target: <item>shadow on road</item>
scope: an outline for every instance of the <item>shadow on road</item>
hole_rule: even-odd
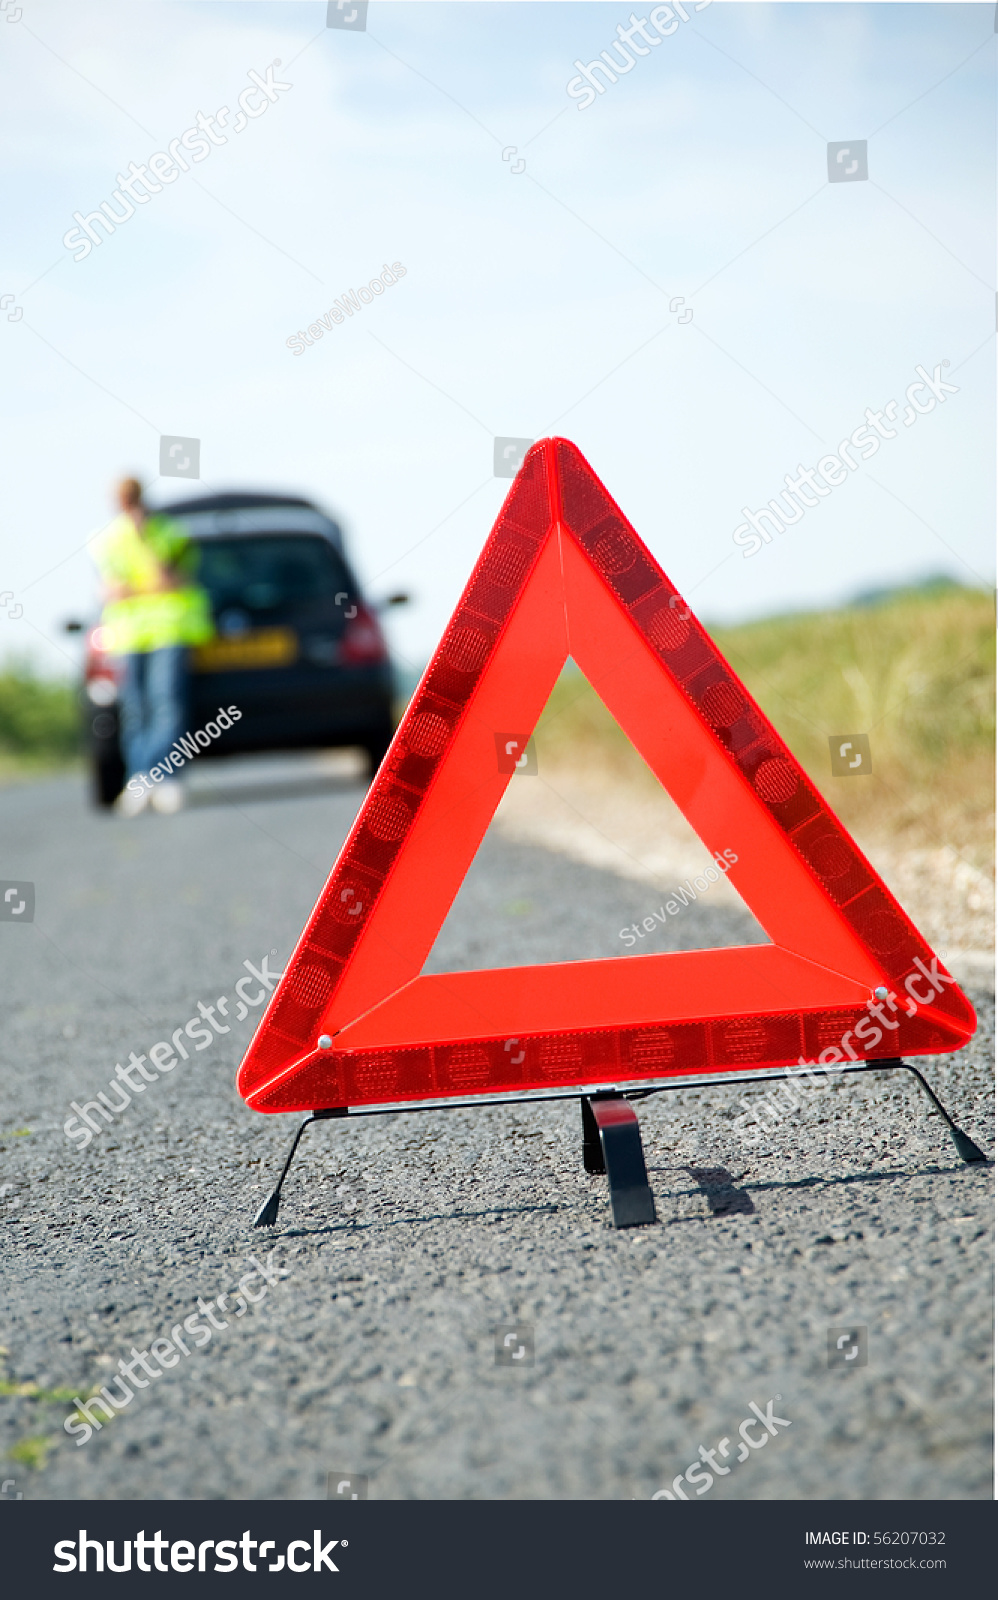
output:
[[[699,1192],[706,1197],[712,1216],[726,1217],[757,1212],[749,1191],[756,1193],[775,1191],[790,1195],[799,1190],[829,1190],[848,1185],[892,1183],[909,1179],[914,1175],[910,1169],[891,1169],[842,1175],[830,1178],[812,1177],[795,1180],[777,1180],[746,1183],[739,1189],[732,1174],[722,1167],[714,1168],[675,1167],[649,1164],[647,1173],[689,1173],[697,1183]],[[918,1168],[918,1176],[951,1176],[968,1173],[968,1166],[962,1163],[953,1166],[925,1165]],[[660,1205],[667,1199],[674,1203],[696,1191],[661,1192],[655,1189]],[[699,1220],[688,1215],[679,1215],[662,1221],[677,1222]],[[970,1171],[985,1172],[993,1163],[971,1166]]]
[[[337,750],[308,752],[267,753],[218,759],[192,772],[187,788],[187,805],[193,809],[325,796],[352,796],[359,802],[368,788],[365,760],[359,751]]]
[[[367,781],[354,777],[312,775],[290,779],[285,777],[267,782],[239,780],[200,784],[188,792],[187,805],[189,809],[235,804],[245,804],[267,801],[307,798],[318,796],[351,794],[360,799],[368,786]]]
[[[491,1208],[470,1213],[464,1212],[439,1213],[391,1218],[378,1218],[366,1221],[345,1221],[312,1228],[285,1229],[280,1237],[286,1238],[306,1237],[344,1231],[355,1231],[411,1225],[439,1221],[472,1220],[518,1214],[546,1214],[556,1212],[562,1208],[555,1204],[538,1205],[515,1205]],[[268,1230],[267,1238],[275,1237],[277,1232]]]
[[[755,1210],[752,1200],[746,1190],[737,1188],[734,1176],[725,1167],[707,1168],[685,1168],[697,1183],[701,1192],[706,1197],[712,1216],[724,1216],[738,1214],[753,1214]]]

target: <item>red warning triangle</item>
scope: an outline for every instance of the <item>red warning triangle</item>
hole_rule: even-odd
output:
[[[553,438],[531,448],[240,1068],[237,1088],[252,1107],[267,1112],[410,1103],[431,1099],[643,1083],[688,1074],[953,1051],[966,1043],[977,1025],[974,1010],[830,810],[575,447]],[[728,874],[772,943],[488,971],[422,975],[422,967],[511,777],[497,759],[497,732],[533,729],[568,656],[574,660],[711,852],[736,855]]]

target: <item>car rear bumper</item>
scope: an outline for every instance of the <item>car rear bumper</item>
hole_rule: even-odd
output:
[[[191,674],[188,686],[187,731],[192,734],[214,720],[220,708],[232,715],[230,707],[241,713],[201,754],[213,757],[240,753],[361,744],[392,730],[395,691],[394,674],[389,663],[351,668],[302,665],[280,669],[246,670]],[[83,696],[84,733],[93,755],[111,754],[119,746],[118,704],[96,708]]]

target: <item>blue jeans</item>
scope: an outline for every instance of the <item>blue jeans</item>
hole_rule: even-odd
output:
[[[169,647],[147,652],[126,655],[120,698],[120,733],[123,757],[129,777],[148,772],[157,764],[186,729],[187,703],[186,647]]]

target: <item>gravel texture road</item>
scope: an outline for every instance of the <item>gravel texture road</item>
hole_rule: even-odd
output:
[[[920,1063],[957,1120],[989,1154],[988,1167],[963,1166],[938,1119],[908,1077],[875,1074],[833,1082],[753,1145],[737,1117],[762,1088],[681,1089],[638,1107],[659,1222],[624,1232],[611,1228],[605,1180],[583,1173],[578,1101],[331,1122],[308,1131],[271,1233],[249,1226],[282,1163],[298,1118],[253,1114],[234,1093],[234,1073],[263,999],[245,964],[280,972],[364,793],[358,780],[290,762],[206,768],[184,814],[125,822],[87,811],[78,779],[56,779],[0,792],[6,881],[35,884],[34,922],[0,921],[5,979],[0,1159],[3,1273],[0,1477],[27,1498],[325,1498],[328,1480],[371,1498],[649,1498],[659,1491],[712,1498],[914,1499],[990,1497],[993,995],[973,988],[981,1029],[966,1052]],[[621,954],[619,931],[660,903],[650,886],[490,833],[432,956],[436,968]],[[73,1102],[124,1101],[114,1067],[187,1026],[189,1060],[136,1086],[129,1103],[83,1146],[63,1131]],[[744,910],[704,899],[667,929],[686,948],[763,937]],[[85,1443],[63,1431],[73,1400],[115,1383],[120,1361],[131,1362],[135,1397]],[[190,1348],[170,1370],[134,1359],[175,1328]],[[212,1301],[215,1329],[196,1311]],[[200,1001],[220,1029],[199,1021]]]

